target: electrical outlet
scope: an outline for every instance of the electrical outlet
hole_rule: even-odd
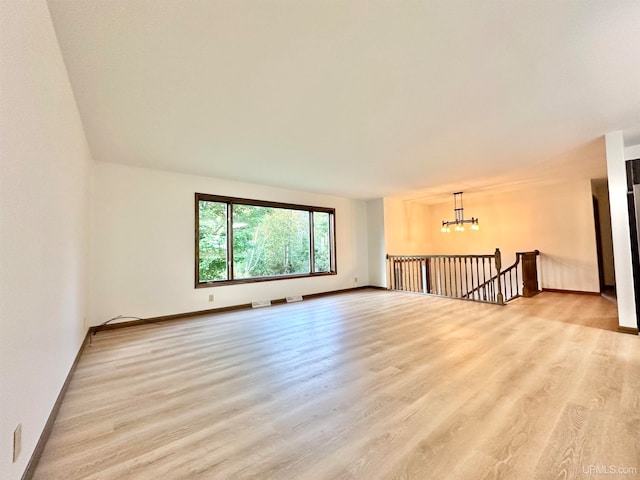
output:
[[[208,298],[209,300],[209,302],[214,302],[214,294],[210,294]]]
[[[13,462],[15,463],[18,459],[21,452],[22,436],[22,427],[19,423],[14,431],[13,438]]]

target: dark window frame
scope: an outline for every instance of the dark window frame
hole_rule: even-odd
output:
[[[250,283],[279,280],[337,275],[337,264],[335,214],[335,208],[320,207],[259,200],[199,193],[195,192],[195,228],[194,232],[195,256],[195,288],[205,288],[226,285]],[[233,204],[261,207],[277,208],[304,211],[308,212],[310,217],[309,230],[310,238],[309,273],[289,274],[239,279],[233,279]],[[199,256],[199,236],[200,232],[199,219],[199,205],[200,201],[227,203],[227,280],[200,281]],[[314,231],[313,212],[329,213],[329,245],[330,268],[328,272],[315,272],[314,245]]]

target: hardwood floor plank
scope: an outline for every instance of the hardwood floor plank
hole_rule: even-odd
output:
[[[501,307],[395,292],[364,290],[252,311],[237,311],[185,321],[169,321],[99,332],[81,357],[35,475],[35,480],[196,479],[335,479],[368,480],[444,478],[448,480],[585,478],[583,467],[600,463],[640,468],[640,338],[569,322],[584,315],[584,301],[590,302],[589,318],[576,323],[598,325],[598,314],[608,322],[616,306],[601,298],[546,293]]]

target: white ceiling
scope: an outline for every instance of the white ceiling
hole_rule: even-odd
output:
[[[472,0],[376,1],[282,0],[275,1],[111,0],[49,0],[50,9],[94,159],[360,198],[399,195],[425,201],[462,189],[480,190],[518,184],[531,179],[606,176],[601,134],[640,126],[640,0]]]

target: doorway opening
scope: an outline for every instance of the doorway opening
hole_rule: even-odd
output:
[[[606,178],[592,179],[591,182],[597,253],[600,289],[601,294],[615,296],[615,273],[611,224],[608,183]]]

